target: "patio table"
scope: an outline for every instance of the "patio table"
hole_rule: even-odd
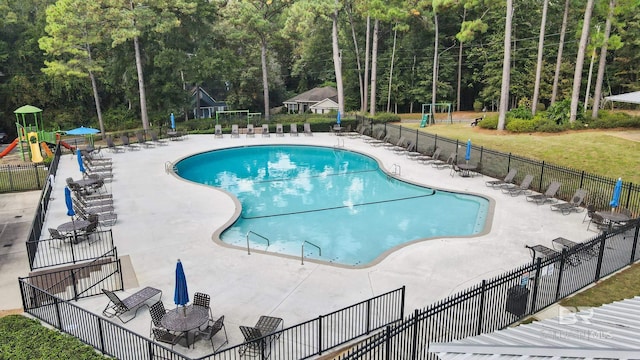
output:
[[[177,307],[174,309],[167,312],[161,319],[161,324],[168,330],[176,332],[186,333],[186,344],[188,348],[190,346],[189,339],[189,332],[201,326],[207,322],[208,318],[208,309],[204,307],[189,305],[191,306]]]
[[[477,169],[477,164],[474,164],[462,163],[457,165],[461,170],[461,174],[459,174],[463,177],[469,177],[471,176],[471,172]]]

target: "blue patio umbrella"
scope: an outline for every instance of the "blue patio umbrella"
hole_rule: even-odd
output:
[[[470,160],[471,152],[471,141],[472,140],[468,139],[466,147],[465,158],[466,161],[468,162]]]
[[[98,133],[101,132],[97,129],[81,126],[81,127],[69,130],[65,132],[68,135],[93,135]]]
[[[614,189],[612,199],[610,203],[611,208],[612,206],[612,211],[614,210],[613,209],[618,207],[622,189],[622,182],[621,178],[619,178],[616,183]]]
[[[187,284],[186,279],[181,261],[178,259],[175,272],[175,282],[174,299],[174,303],[179,306],[185,306],[189,302],[189,298]]]
[[[339,125],[341,124],[341,115],[339,111],[338,110],[336,123]]]
[[[71,216],[73,221],[73,216],[75,216],[75,212],[73,208],[73,204],[71,196],[71,192],[69,188],[65,186],[65,201],[67,209],[67,216]]]
[[[171,128],[174,129],[175,129],[175,117],[173,113],[171,113],[170,116]]]
[[[86,171],[86,169],[84,167],[83,162],[82,155],[80,150],[76,150],[77,159],[79,166],[79,168],[80,172],[84,174]]]

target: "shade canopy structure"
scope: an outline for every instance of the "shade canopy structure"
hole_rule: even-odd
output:
[[[97,129],[81,126],[82,127],[72,129],[64,132],[68,135],[93,135],[98,133],[101,132]]]
[[[174,299],[174,303],[179,306],[185,306],[189,302],[189,298],[187,284],[186,279],[181,261],[178,259],[175,272],[175,282]]]
[[[640,104],[640,91],[635,91],[637,92],[633,92],[615,95],[605,97],[605,101],[619,102],[636,104]]]

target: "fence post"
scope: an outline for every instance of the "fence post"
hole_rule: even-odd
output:
[[[600,245],[597,264],[596,271],[594,279],[594,282],[596,282],[600,279],[600,275],[602,264],[605,245],[607,235],[607,231],[603,232],[601,236]]]
[[[404,284],[401,289],[401,298],[400,315],[400,319],[402,319],[404,318],[404,314],[405,296],[406,288]]]
[[[59,300],[56,296],[52,296],[46,293],[44,293],[44,294],[53,298],[54,300],[56,316],[58,325],[57,328],[60,330],[62,330],[62,322],[60,312],[59,304]],[[38,289],[37,291],[41,293],[43,293],[42,290]]]
[[[39,165],[34,163],[33,166],[34,166],[35,174],[37,185],[39,189],[42,188],[40,178],[38,173],[38,169]]]
[[[545,162],[546,161],[542,161],[541,166],[540,178],[538,188],[541,192],[543,190],[542,185],[544,176]]]
[[[13,168],[12,166],[8,166],[7,168],[9,176],[9,186],[11,190],[12,191],[14,191],[15,190],[13,186]]]
[[[635,227],[634,235],[634,239],[632,247],[632,250],[630,255],[630,259],[629,263],[632,264],[635,260],[635,253],[636,253],[638,237],[640,229],[640,223],[636,222]]]
[[[584,169],[581,173],[580,181],[580,185],[579,188],[582,188],[583,186],[583,184],[585,172]]]
[[[413,327],[412,352],[411,359],[416,359],[417,355],[418,337],[418,317],[419,313],[418,309],[414,309],[413,322],[414,320]]]
[[[537,297],[539,284],[539,280],[541,269],[541,261],[542,261],[540,257],[538,257],[536,261],[535,275],[534,282],[534,287],[532,297],[532,301],[531,305],[532,307],[529,313],[529,315],[535,313],[537,309],[536,303],[537,301]]]
[[[562,277],[564,268],[565,260],[567,257],[567,250],[566,248],[562,250],[560,261],[560,266],[558,278],[556,288],[555,297],[555,301],[558,301],[559,297],[560,289],[562,281]]]
[[[485,294],[486,288],[486,280],[484,279],[483,278],[481,287],[480,304],[479,308],[478,321],[476,335],[478,335],[482,334],[482,326],[484,311]]]
[[[385,353],[385,359],[390,360],[391,351],[390,346],[391,348],[391,327],[388,325],[385,330],[385,348],[386,346]]]
[[[73,269],[71,272],[71,279],[73,283],[73,298],[76,302],[78,299],[77,283],[76,274],[74,270]]]
[[[321,314],[318,318],[318,354],[321,354],[323,350],[322,333],[322,326],[323,320],[322,322],[323,317]]]
[[[370,325],[371,313],[371,299],[368,299],[366,303],[366,334],[368,334],[370,333],[371,323]]]
[[[103,318],[97,317],[98,319],[98,330],[100,345],[100,351],[104,354],[105,352],[105,348],[104,337],[102,319]]]

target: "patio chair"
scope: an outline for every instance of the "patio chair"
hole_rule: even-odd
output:
[[[508,184],[512,184],[516,175],[517,175],[517,169],[513,168],[507,173],[507,174],[503,180],[493,180],[487,181],[485,182],[486,186],[491,187],[495,189],[500,188],[504,186],[508,186]]]
[[[198,292],[194,293],[193,304],[195,306],[205,307],[204,308],[208,309],[210,316],[210,318],[214,318],[213,317],[210,305],[210,295],[204,293]]]
[[[579,212],[583,210],[581,206],[585,199],[587,195],[587,191],[583,189],[578,189],[575,193],[570,201],[565,203],[553,204],[551,206],[551,211],[560,211],[563,215],[567,215],[574,211]]]
[[[390,138],[391,140],[391,136],[390,134],[386,134],[382,139],[378,140],[374,140],[369,142],[369,144],[375,147],[384,146],[386,145],[384,144],[389,144]]]
[[[587,212],[586,212],[582,222],[584,223],[585,222],[590,221],[591,217],[592,214],[596,212],[596,210],[595,205],[591,204],[587,204],[586,208]]]
[[[168,145],[168,143],[166,141],[159,139],[158,135],[155,131],[151,131],[149,132],[152,142],[157,145],[164,146]]]
[[[122,135],[121,137],[121,141],[124,147],[128,150],[132,151],[136,150],[140,150],[140,149],[139,145],[130,143],[130,140],[128,136],[126,135]]]
[[[420,157],[424,155],[424,154],[418,151],[417,150],[417,146],[415,142],[416,141],[410,141],[407,146],[405,153],[407,157],[408,158],[412,160],[416,160]]]
[[[253,137],[255,136],[255,132],[254,125],[252,124],[248,124],[247,126],[246,133],[246,137]]]
[[[239,128],[237,124],[232,124],[231,132],[231,136],[232,138],[234,137],[239,138]]]
[[[175,334],[172,333],[167,330],[159,328],[152,329],[154,341],[166,343],[171,345],[171,350],[181,339],[185,333]]]
[[[116,146],[111,136],[106,136],[105,140],[107,144],[108,149],[112,152],[114,153],[123,152],[124,150],[123,148],[119,147]]]
[[[589,219],[590,219],[586,230],[590,230],[591,225],[593,224],[599,232],[607,230],[610,228],[610,223],[605,219],[601,215],[594,211],[593,213],[587,213],[588,216],[589,214]]]
[[[217,352],[220,348],[228,343],[228,338],[225,325],[224,324],[224,315],[214,321],[211,319],[209,320],[205,329],[196,331],[195,336],[202,336],[202,338],[210,341],[214,352]],[[216,348],[213,341],[213,337],[221,330],[223,330],[225,338],[225,341]],[[195,341],[194,343],[194,349],[195,347]]]
[[[530,187],[534,177],[530,174],[527,174],[523,180],[520,185],[511,184],[507,184],[501,187],[503,193],[508,194],[515,197],[516,196],[523,194],[527,195],[531,192]]]
[[[284,136],[283,127],[283,125],[281,124],[276,124],[276,136]]]
[[[262,136],[265,137],[270,137],[269,128],[268,124],[262,124]]]
[[[305,135],[310,136],[314,135],[313,134],[311,128],[310,123],[304,123],[303,126],[303,130]]]
[[[103,293],[109,298],[109,302],[102,313],[105,317],[110,318],[115,316],[124,323],[126,323],[136,317],[138,309],[144,306],[148,306],[147,302],[154,297],[159,295],[159,301],[162,296],[162,291],[151,287],[146,287],[124,299],[120,299],[114,292],[106,289],[102,289]],[[133,317],[125,321],[121,316],[134,311]]]
[[[400,136],[400,137],[396,143],[386,142],[382,145],[385,149],[394,151],[399,149],[401,150],[405,148],[404,143],[405,145],[406,139],[404,136]]]
[[[83,164],[86,170],[91,169],[88,171],[93,172],[112,172],[112,168],[113,166],[111,162],[104,162],[100,163],[93,161],[90,160],[88,156],[84,155],[82,159],[83,160]]]
[[[66,242],[71,240],[73,238],[64,235],[54,228],[48,228],[49,233],[51,238],[51,240],[56,240],[57,245],[53,245],[53,241],[50,242],[50,246],[54,248],[58,248]]]
[[[547,202],[556,202],[555,196],[561,185],[561,182],[551,182],[548,187],[544,194],[540,194],[528,195],[525,200],[529,201],[534,202],[539,205],[543,204]]]
[[[416,160],[421,163],[424,164],[430,164],[430,163],[439,159],[441,153],[441,149],[440,148],[436,148],[432,155],[428,155],[424,154],[417,157]]]
[[[167,329],[161,324],[162,317],[166,314],[166,310],[162,301],[159,301],[155,303],[149,308],[149,312],[151,317],[150,330],[150,337],[154,336],[153,335],[153,329],[157,328],[165,330]]]
[[[452,167],[455,162],[456,157],[456,153],[452,152],[445,161],[438,159],[431,162],[431,165],[436,168],[439,169],[450,167]]]
[[[279,328],[282,329],[283,324],[283,320],[279,318],[262,315],[254,327],[240,326],[240,329],[246,342],[240,347],[239,351],[241,356],[246,354],[253,356],[261,356],[262,359],[267,359],[271,352],[271,343],[279,338],[279,334],[274,334]]]
[[[136,133],[136,137],[139,145],[140,144],[146,148],[150,148],[156,146],[152,143],[147,141],[145,137],[145,134],[141,131],[137,132]]]
[[[297,128],[297,124],[293,123],[291,124],[290,125],[290,136],[298,136],[299,134]]]
[[[223,137],[222,128],[220,124],[216,124],[214,129],[214,137],[217,138],[221,138]]]

